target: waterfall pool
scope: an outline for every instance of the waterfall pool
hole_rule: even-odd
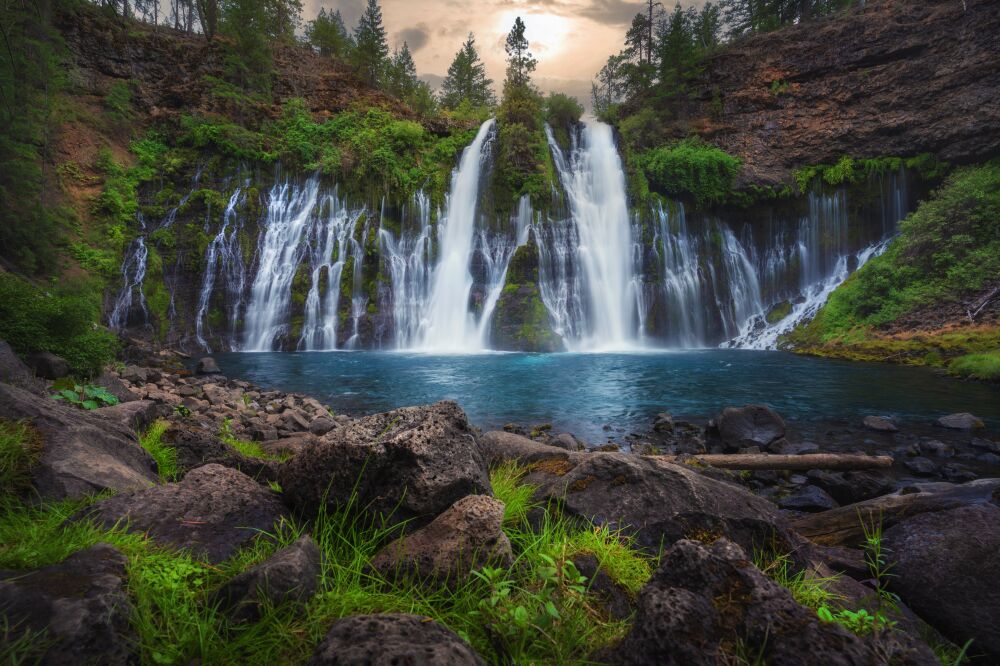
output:
[[[862,418],[870,414],[895,416],[904,422],[927,424],[943,414],[967,411],[985,419],[991,434],[1000,430],[1000,392],[995,387],[952,379],[923,368],[822,359],[780,352],[711,349],[669,352],[435,355],[405,352],[226,353],[214,355],[224,373],[270,388],[310,394],[330,405],[337,412],[358,415],[447,399],[457,400],[475,425],[489,430],[510,422],[525,424],[551,423],[556,431],[569,431],[594,443],[649,429],[654,415],[663,411],[694,419],[707,419],[726,406],[758,402],[771,405],[794,426],[817,422],[859,425]]]

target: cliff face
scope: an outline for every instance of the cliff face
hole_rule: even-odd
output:
[[[771,184],[787,181],[790,170],[806,165],[835,162],[840,156],[870,157],[931,152],[946,160],[961,163],[980,161],[1000,152],[1000,65],[1000,14],[996,0],[882,0],[836,16],[737,41],[708,59],[703,75],[696,81],[693,100],[660,110],[675,117],[670,130],[679,138],[694,131],[745,161],[741,177],[744,183]]]

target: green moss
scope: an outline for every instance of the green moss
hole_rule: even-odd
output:
[[[791,312],[792,306],[791,302],[786,300],[776,305],[769,310],[765,316],[767,323],[772,325],[779,322],[788,316]]]
[[[989,352],[978,354],[969,354],[955,358],[948,365],[949,371],[963,377],[987,381],[1000,382],[1000,349]]]
[[[741,160],[716,147],[696,139],[687,139],[673,145],[650,149],[636,156],[636,163],[641,170],[650,186],[656,190],[670,195],[691,197],[697,205],[704,206],[726,202],[733,188],[733,183],[741,165]]]

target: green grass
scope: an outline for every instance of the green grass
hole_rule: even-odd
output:
[[[25,422],[0,419],[0,494],[15,493],[26,489],[30,484],[30,473],[42,452],[40,436],[31,425]]]
[[[948,369],[955,374],[965,377],[987,381],[1000,382],[1000,350],[985,353],[964,355],[953,359],[948,365]]]
[[[242,440],[235,436],[231,428],[231,419],[225,419],[221,427],[219,434],[220,439],[226,444],[244,456],[269,460],[285,460],[290,456],[278,456],[267,453],[258,442]]]
[[[179,475],[176,449],[162,442],[162,437],[169,427],[169,422],[164,419],[157,419],[139,439],[141,445],[156,461],[158,473],[162,481],[167,482],[176,480]]]
[[[547,511],[534,530],[526,519],[532,489],[519,482],[525,471],[509,465],[494,470],[490,478],[500,497],[512,505],[504,527],[514,546],[516,562],[506,569],[484,569],[464,582],[448,586],[396,576],[383,577],[368,566],[377,552],[399,534],[400,526],[390,526],[357,510],[352,501],[332,512],[323,503],[316,518],[308,523],[286,522],[276,526],[269,539],[261,539],[215,567],[186,554],[157,546],[142,535],[97,528],[86,522],[65,523],[66,519],[94,499],[30,507],[10,499],[0,503],[0,568],[25,569],[53,564],[100,541],[111,542],[128,556],[128,590],[135,608],[133,619],[143,664],[220,663],[279,664],[304,662],[336,618],[363,613],[406,612],[432,617],[470,641],[489,663],[588,663],[588,654],[623,637],[628,623],[608,620],[596,605],[570,558],[580,553],[594,553],[611,577],[634,593],[648,578],[656,561],[631,549],[631,541],[604,528],[581,529]],[[259,622],[235,626],[210,602],[212,591],[234,575],[263,560],[304,533],[312,534],[324,555],[320,592],[300,609],[290,605],[265,609]],[[16,641],[14,657],[33,657],[44,647],[44,636],[30,636]]]

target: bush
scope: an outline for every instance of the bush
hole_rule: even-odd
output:
[[[666,146],[648,150],[638,156],[638,163],[652,187],[662,192],[678,196],[689,195],[700,206],[723,203],[730,197],[734,180],[741,166],[741,160],[716,147],[696,139],[687,139],[672,146]]]
[[[547,122],[554,126],[568,127],[579,122],[585,110],[576,98],[560,93],[550,93],[544,104],[544,112]]]
[[[72,373],[82,376],[99,375],[105,365],[113,360],[118,350],[118,340],[113,334],[97,325],[100,314],[100,293],[86,285],[79,289],[61,288],[46,292],[15,276],[5,273],[0,275],[0,339],[6,340],[16,352],[22,355],[38,351],[52,352],[66,359]]]
[[[1000,382],[1000,351],[977,354],[969,354],[953,359],[948,366],[950,371],[961,376],[986,381]]]

